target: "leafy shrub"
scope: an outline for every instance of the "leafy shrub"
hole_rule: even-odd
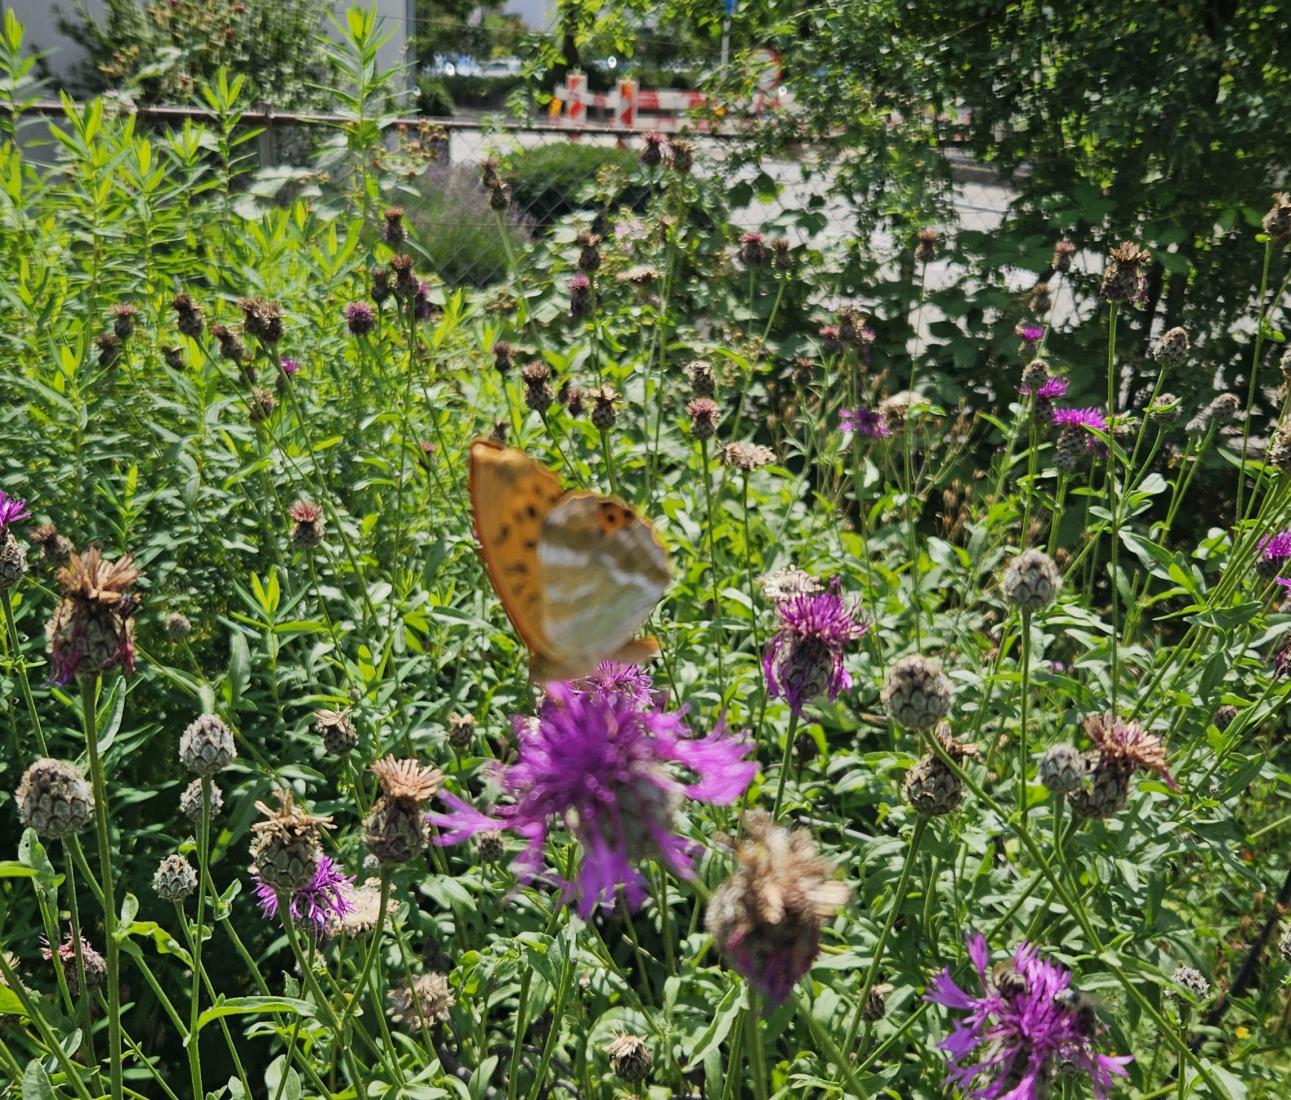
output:
[[[617,169],[628,179],[638,166],[638,156],[631,150],[571,142],[546,144],[535,148],[522,150],[508,158],[504,173],[512,188],[515,203],[540,226],[547,227],[557,220],[577,210],[592,209],[602,204],[592,194],[591,186],[599,171],[608,166]],[[645,202],[649,191],[639,184],[626,186],[616,197],[616,201],[639,207]]]
[[[417,79],[418,94],[417,99],[417,109],[420,114],[436,117],[451,117],[454,113],[455,105],[453,96],[443,78],[423,75]]]
[[[506,106],[507,100],[516,90],[525,86],[526,80],[521,75],[506,76],[483,76],[458,74],[442,78],[455,104],[463,108],[491,110],[501,110]]]

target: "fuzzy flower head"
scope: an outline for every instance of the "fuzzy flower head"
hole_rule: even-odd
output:
[[[863,407],[851,409],[841,409],[839,415],[839,423],[840,431],[873,438],[889,437],[892,433],[881,413],[875,410]]]
[[[289,911],[294,922],[311,925],[315,933],[320,936],[336,929],[353,908],[353,896],[354,878],[345,874],[330,857],[322,855],[312,879],[291,893]],[[253,874],[256,898],[265,917],[276,918],[278,911],[278,895],[274,888]]]
[[[1019,392],[1025,395],[1033,395],[1038,399],[1052,400],[1065,397],[1069,389],[1069,383],[1066,378],[1058,376],[1052,376],[1047,378],[1039,385],[1033,389],[1025,384],[1019,387]]]
[[[620,697],[642,707],[650,707],[655,700],[655,688],[650,674],[639,665],[605,661],[599,664],[594,672],[581,680],[574,682],[572,686],[581,692],[601,698]]]
[[[1079,431],[1084,433],[1086,451],[1091,453],[1102,448],[1102,444],[1091,432],[1096,431],[1105,433],[1110,431],[1110,425],[1101,410],[1095,407],[1086,408],[1055,408],[1052,412],[1052,424],[1065,431]]]
[[[4,491],[0,489],[0,532],[12,524],[28,518],[29,514],[25,500],[21,500],[9,497]]]
[[[842,657],[847,644],[860,638],[868,628],[857,618],[856,610],[844,601],[839,592],[839,583],[836,577],[825,592],[803,594],[779,601],[776,608],[782,626],[768,646],[763,658],[763,668],[771,698],[786,698],[794,714],[800,714],[806,703],[820,694],[827,694],[831,701],[852,685]]]
[[[1043,338],[1045,330],[1042,326],[1030,323],[1023,323],[1015,327],[1015,333],[1022,341],[1026,350],[1033,349]]]
[[[1071,988],[1071,975],[1061,966],[1039,956],[1036,949],[1022,942],[1009,960],[996,966],[988,978],[989,948],[982,934],[967,939],[967,948],[981,987],[981,995],[973,996],[954,982],[947,968],[935,977],[925,997],[929,1001],[967,1014],[940,1044],[950,1062],[946,1084],[958,1086],[971,1100],[1038,1100],[1049,1093],[1050,1084],[1061,1066],[1088,1076],[1097,1100],[1106,1098],[1114,1076],[1123,1076],[1132,1057],[1096,1054],[1092,1043],[1101,1029],[1087,998]]]
[[[1177,789],[1177,785],[1167,770],[1165,745],[1160,738],[1146,731],[1138,722],[1122,719],[1109,714],[1087,716],[1083,727],[1104,760],[1116,763],[1130,770],[1145,769],[1159,774],[1171,789]]]
[[[284,356],[280,360],[279,364],[282,374],[289,379],[298,373],[301,368],[301,363],[293,358]]]
[[[582,691],[567,683],[552,683],[537,717],[515,719],[518,760],[500,771],[499,782],[512,801],[498,809],[495,820],[448,793],[440,793],[452,812],[430,815],[430,821],[443,831],[437,843],[456,844],[478,833],[509,828],[528,842],[518,861],[523,874],[532,879],[540,871],[547,834],[563,821],[582,846],[583,858],[576,882],[564,884],[568,895],[576,896],[578,913],[587,918],[599,904],[612,903],[619,886],[634,909],[644,900],[646,880],[635,864],[654,856],[683,878],[694,876],[688,843],[675,832],[675,814],[685,798],[716,804],[730,804],[742,794],[756,772],[757,763],[745,760],[751,746],[720,728],[703,738],[692,736],[679,714],[644,706],[629,694],[617,691]],[[684,769],[698,778],[693,783],[677,778],[676,769]]]

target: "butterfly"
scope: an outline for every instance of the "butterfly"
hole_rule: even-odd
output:
[[[469,487],[477,537],[488,576],[508,616],[531,653],[531,678],[538,682],[581,678],[593,672],[600,661],[639,663],[660,651],[656,638],[635,636],[667,588],[671,575],[667,553],[651,525],[620,500],[590,492],[563,490],[556,475],[525,453],[490,440],[478,440],[470,448]]]

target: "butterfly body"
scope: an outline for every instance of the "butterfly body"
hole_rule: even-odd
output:
[[[638,662],[658,652],[657,641],[634,636],[665,591],[670,578],[667,554],[650,524],[620,501],[584,491],[563,491],[556,475],[524,453],[490,441],[476,441],[470,452],[470,488],[477,535],[488,575],[510,619],[532,654],[531,671],[534,680],[574,679],[590,674],[601,661]]]

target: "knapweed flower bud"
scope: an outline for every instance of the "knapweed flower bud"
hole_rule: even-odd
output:
[[[1208,408],[1211,417],[1221,424],[1230,422],[1239,418],[1241,411],[1241,402],[1235,394],[1229,393],[1221,393],[1212,400]]]
[[[113,333],[121,341],[129,340],[135,330],[139,311],[137,306],[126,303],[112,305],[111,311],[113,315]]]
[[[98,355],[98,365],[105,368],[109,368],[115,365],[121,357],[122,343],[119,337],[114,332],[107,332],[94,337],[94,342]]]
[[[203,787],[201,778],[190,782],[180,797],[179,802],[180,811],[183,816],[195,822],[200,820],[202,812]],[[213,818],[223,809],[223,795],[219,787],[212,782],[209,786],[210,813]]]
[[[1103,274],[1099,290],[1099,297],[1108,302],[1121,303],[1134,301],[1141,297],[1146,287],[1146,279],[1142,268],[1152,259],[1149,251],[1132,242],[1127,241],[1110,250],[1108,262]]]
[[[616,404],[619,399],[618,392],[608,386],[601,386],[588,391],[587,396],[593,403],[590,419],[593,425],[600,431],[607,431],[614,427],[617,419],[617,413]]]
[[[1026,551],[1009,562],[1004,572],[1002,584],[1004,596],[1008,603],[1026,613],[1032,613],[1045,609],[1053,603],[1061,584],[1061,578],[1053,561],[1046,553],[1035,549]]]
[[[164,630],[167,637],[172,640],[181,640],[189,636],[192,632],[192,625],[189,619],[181,612],[172,612],[167,615],[164,625]]]
[[[739,239],[739,258],[746,268],[754,268],[764,266],[767,260],[767,250],[764,236],[757,232],[744,232]]]
[[[180,333],[191,338],[200,336],[204,328],[204,315],[201,307],[189,294],[181,293],[176,295],[172,301],[171,305],[176,314],[176,327]]]
[[[407,232],[403,221],[405,212],[401,207],[391,207],[384,211],[383,239],[387,245],[396,248],[403,244],[407,237]]]
[[[590,275],[601,267],[601,256],[599,248],[602,239],[599,234],[588,232],[583,232],[578,235],[577,241],[580,250],[576,266],[579,271]]]
[[[1087,762],[1085,756],[1073,746],[1068,744],[1059,744],[1050,747],[1041,758],[1037,770],[1038,779],[1054,795],[1065,795],[1077,789],[1083,781],[1087,772]]]
[[[26,550],[23,544],[13,537],[12,532],[0,528],[0,592],[15,587],[26,573],[28,568]]]
[[[683,139],[673,138],[669,144],[668,167],[680,174],[687,174],[691,171],[694,161],[694,148],[691,142]]]
[[[1163,392],[1148,406],[1146,413],[1149,418],[1155,422],[1167,423],[1175,421],[1179,418],[1181,410],[1181,400],[1173,393]]]
[[[1052,306],[1052,298],[1050,288],[1047,280],[1040,280],[1033,286],[1030,299],[1030,310],[1038,317],[1042,317],[1049,312]]]
[[[278,303],[255,296],[241,298],[239,304],[244,316],[244,329],[251,336],[265,344],[275,344],[280,341],[284,333],[282,309]]]
[[[1237,707],[1230,704],[1223,704],[1216,708],[1211,717],[1211,721],[1221,732],[1227,730],[1239,713]]]
[[[325,528],[322,508],[314,502],[302,499],[295,502],[288,508],[288,515],[292,522],[289,537],[292,544],[301,549],[313,549],[322,544]]]
[[[949,712],[952,700],[952,684],[943,672],[939,662],[917,655],[908,655],[897,660],[889,671],[880,695],[890,714],[899,724],[911,729],[930,729]]]
[[[720,407],[710,398],[695,398],[687,404],[686,409],[691,418],[691,430],[696,439],[703,440],[711,438],[715,435],[717,423],[720,418]]]
[[[279,807],[272,810],[260,801],[255,806],[267,819],[251,825],[255,835],[250,848],[252,862],[251,873],[275,892],[289,895],[313,881],[322,856],[320,830],[331,826],[330,818],[311,815],[296,806],[289,790],[278,791]]]
[[[393,292],[392,282],[393,272],[387,267],[378,265],[370,268],[369,273],[369,295],[374,302],[379,305],[387,299]]]
[[[1187,331],[1181,327],[1174,327],[1160,334],[1152,344],[1152,356],[1164,367],[1173,367],[1181,365],[1187,361],[1191,348],[1190,341]]]
[[[1291,239],[1291,195],[1281,192],[1273,194],[1272,206],[1262,219],[1262,226],[1266,234],[1276,243],[1284,243]]]
[[[176,345],[166,345],[161,348],[163,359],[169,369],[182,372],[186,367],[183,349]]]
[[[376,326],[375,310],[367,302],[355,301],[347,304],[343,311],[349,331],[356,336],[365,336],[373,332]]]
[[[494,367],[501,374],[507,374],[512,368],[514,351],[513,347],[508,341],[499,339],[494,342],[491,349],[494,359]]]
[[[787,272],[793,269],[793,261],[789,239],[782,237],[773,239],[771,247],[771,265],[774,271]]]
[[[509,207],[511,202],[511,191],[509,185],[503,181],[499,180],[489,188],[489,201],[491,209],[498,212],[506,211]]]
[[[591,284],[586,274],[577,271],[570,279],[568,285],[570,303],[569,304],[569,311],[571,318],[578,319],[586,313],[591,301]]]
[[[205,714],[191,722],[181,736],[179,748],[179,760],[189,771],[201,777],[211,777],[227,767],[237,755],[234,737],[228,726],[217,715]]]
[[[30,765],[21,778],[15,796],[19,819],[24,826],[32,829],[42,838],[52,840],[74,835],[88,824],[93,814],[94,800],[91,787],[73,763],[50,758],[42,758]]]
[[[639,1037],[628,1034],[617,1034],[605,1049],[611,1068],[616,1077],[628,1084],[638,1084],[648,1078],[652,1068],[652,1056],[648,1045]]]
[[[1096,752],[1087,755],[1087,769],[1088,783],[1070,792],[1067,797],[1075,814],[1079,817],[1104,819],[1114,817],[1127,804],[1133,768],[1123,761],[1104,756]]]
[[[1049,370],[1048,363],[1042,359],[1032,359],[1023,369],[1021,376],[1021,384],[1026,393],[1035,394],[1049,379]]]
[[[1205,1001],[1210,995],[1210,985],[1204,976],[1195,968],[1187,966],[1180,966],[1173,972],[1171,980],[1177,987],[1197,1002]]]
[[[394,276],[394,293],[401,298],[410,298],[418,289],[419,281],[415,273],[415,267],[413,258],[405,254],[395,255],[390,261],[389,266]]]
[[[501,180],[498,170],[498,162],[492,157],[487,157],[480,163],[481,173],[481,186],[488,190]]]
[[[920,759],[907,775],[902,787],[904,796],[916,813],[925,816],[943,816],[957,810],[962,800],[964,791],[962,779],[938,754],[930,752]],[[951,734],[948,725],[942,722],[934,734],[947,755],[957,762],[978,753],[976,746],[956,741]]]
[[[153,890],[163,901],[181,902],[196,890],[198,883],[197,872],[184,856],[177,853],[168,856],[161,861],[153,877]]]
[[[1268,450],[1268,462],[1283,473],[1291,473],[1291,430],[1284,428],[1279,430]]]
[[[1063,240],[1055,243],[1051,264],[1054,271],[1061,273],[1065,273],[1070,271],[1076,247],[1072,242]]]
[[[937,231],[929,228],[925,228],[918,231],[915,252],[915,261],[921,264],[927,264],[933,262],[936,258],[937,253],[936,248],[939,239],[939,235]]]
[[[550,370],[546,363],[536,360],[523,367],[520,373],[526,387],[524,398],[527,406],[541,415],[554,403],[554,396],[550,381]]]
[[[728,963],[774,1004],[783,1001],[809,969],[819,952],[821,928],[850,899],[850,889],[835,877],[835,866],[819,854],[809,833],[803,829],[790,831],[775,825],[768,812],[756,810],[743,814],[743,838],[735,850],[736,870],[713,891],[705,916],[705,926]]]
[[[568,413],[572,417],[580,417],[585,413],[584,396],[581,388],[566,380],[561,384],[558,394]]]
[[[346,710],[338,711],[321,709],[314,712],[313,728],[320,738],[325,752],[329,755],[336,756],[345,755],[355,748],[358,742],[357,731]]]
[[[640,157],[642,164],[648,167],[655,167],[662,163],[664,156],[663,146],[665,138],[663,134],[655,132],[650,132],[644,135],[644,145]]]
[[[1055,444],[1054,465],[1061,472],[1072,472],[1088,461],[1090,453],[1087,441],[1089,437],[1080,425],[1071,424],[1063,427]]]

